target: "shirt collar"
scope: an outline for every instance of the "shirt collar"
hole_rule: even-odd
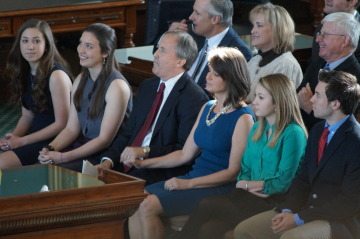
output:
[[[158,88],[159,87],[161,83],[165,83],[165,93],[168,92],[170,92],[174,86],[180,78],[184,73],[185,72],[182,72],[177,75],[176,75],[173,77],[167,80],[165,80],[161,79],[159,83],[159,84]]]
[[[327,121],[325,124],[325,127],[328,127],[329,131],[328,142],[329,142],[336,132],[342,125],[350,116],[351,115],[347,115],[347,116],[335,123],[331,125],[329,125]]]
[[[334,70],[337,67],[342,63],[354,53],[352,51],[350,54],[335,61],[330,63],[327,64],[329,64],[329,68],[330,70]]]
[[[221,41],[227,33],[229,29],[229,27],[226,28],[226,29],[216,35],[213,36],[207,39],[208,43],[208,49],[212,49],[217,47],[220,43]]]

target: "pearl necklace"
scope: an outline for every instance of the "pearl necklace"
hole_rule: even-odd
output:
[[[217,104],[217,102],[215,102],[210,108],[206,117],[206,125],[209,126],[213,124],[220,116],[228,111],[229,111],[232,106],[230,105],[225,106],[219,111],[221,112],[216,113],[214,117],[211,119],[209,119],[210,114],[213,110]]]

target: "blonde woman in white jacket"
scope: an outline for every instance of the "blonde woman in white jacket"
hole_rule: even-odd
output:
[[[251,44],[258,50],[258,54],[253,57],[248,63],[251,85],[251,91],[247,100],[251,102],[254,97],[254,92],[255,86],[261,77],[271,74],[277,73],[281,73],[285,75],[294,83],[295,87],[299,86],[303,78],[302,70],[298,62],[293,55],[295,36],[295,26],[293,21],[286,9],[280,6],[269,3],[258,5],[252,9],[249,15],[250,20],[253,26],[251,33]]]

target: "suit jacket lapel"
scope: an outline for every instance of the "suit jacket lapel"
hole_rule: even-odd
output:
[[[230,36],[234,30],[230,27],[228,31],[220,42],[218,46],[228,46],[230,44],[230,40],[231,40]]]
[[[358,11],[357,10],[354,16],[357,21],[360,22],[360,15]]]
[[[323,157],[316,168],[316,169],[312,178],[312,182],[325,166],[327,163],[331,162],[332,156],[345,139],[348,130],[351,128],[350,121],[353,120],[353,116],[350,116],[350,118],[346,120],[343,124],[335,133],[325,150]],[[317,149],[316,151],[316,158],[317,156]],[[318,147],[315,148],[318,149]]]
[[[147,89],[148,94],[139,96],[142,97],[143,97],[147,99],[148,100],[143,101],[140,112],[137,117],[141,118],[138,120],[137,121],[138,123],[136,127],[136,132],[138,132],[144,123],[149,113],[156,96],[157,90],[159,85],[160,79],[158,79],[151,84],[153,85],[150,85],[148,91]]]
[[[173,88],[165,102],[158,118],[154,129],[153,136],[153,138],[162,126],[168,115],[176,103],[179,97],[180,93],[189,77],[186,72],[180,77],[180,78]]]
[[[230,35],[233,34],[232,31],[235,31],[231,28],[230,27],[228,31],[220,42],[218,46],[226,46],[230,45],[231,38]],[[199,82],[196,83],[203,88],[205,88],[206,80],[206,74],[208,73],[209,69],[208,70],[208,65],[206,64],[199,78]]]
[[[334,70],[341,71],[349,72],[349,73],[353,72],[352,68],[353,68],[357,61],[357,59],[356,59],[354,54],[353,54],[349,57],[343,62],[334,69]]]
[[[206,64],[202,72],[201,73],[200,78],[199,76],[199,81],[197,83],[201,88],[205,89],[206,85],[206,76],[209,71],[208,66],[207,64]]]
[[[318,131],[315,133],[316,137],[313,142],[313,150],[310,150],[311,153],[310,158],[311,156],[311,160],[309,168],[309,176],[311,181],[313,181],[314,178],[318,172],[317,158],[318,156],[318,143],[322,133],[324,127],[325,121],[323,121],[322,127],[314,127],[314,130]]]

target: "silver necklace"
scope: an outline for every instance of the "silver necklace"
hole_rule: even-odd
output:
[[[229,110],[230,110],[231,106],[231,105],[224,106],[220,111],[221,112],[216,113],[214,117],[210,119],[209,118],[210,114],[213,110],[217,104],[217,102],[215,102],[210,108],[206,117],[206,125],[209,126],[213,124],[221,115],[225,113]]]

